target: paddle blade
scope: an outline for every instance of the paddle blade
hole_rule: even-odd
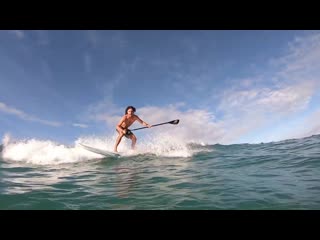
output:
[[[175,120],[172,121],[168,123],[172,124],[176,124],[175,125],[179,123],[179,119]]]

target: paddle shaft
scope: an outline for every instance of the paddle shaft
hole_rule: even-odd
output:
[[[172,125],[173,123],[173,121],[169,121],[171,122],[167,122],[158,124],[152,125],[152,127],[162,125],[171,123]],[[133,131],[147,128],[149,127],[140,127],[142,128],[138,128],[130,130],[131,131]]]

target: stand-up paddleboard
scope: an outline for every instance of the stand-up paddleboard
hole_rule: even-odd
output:
[[[117,157],[121,156],[120,154],[113,152],[111,152],[104,150],[99,149],[84,145],[84,144],[79,143],[79,145],[80,145],[87,150],[95,153],[100,154],[104,156],[108,156]]]

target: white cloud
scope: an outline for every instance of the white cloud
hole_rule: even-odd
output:
[[[240,139],[241,139],[249,133],[263,126],[269,121],[270,121],[270,118],[266,118],[265,116],[253,113],[247,113],[249,114],[245,114],[240,117],[231,116],[227,115],[222,121],[221,119],[221,127],[226,130],[224,131],[227,133],[223,135],[221,141],[223,143],[228,143],[226,144],[235,143],[239,143]]]
[[[168,133],[177,139],[181,139],[187,142],[194,142],[215,143],[220,141],[225,133],[225,132],[220,123],[215,122],[215,118],[213,114],[205,110],[191,109],[185,112],[178,109],[185,104],[183,103],[177,103],[177,104],[161,107],[155,107],[153,106],[138,108],[136,114],[143,120],[152,125],[173,120],[179,119],[180,123],[177,125],[171,125],[171,124],[155,127],[148,133],[157,134],[164,134]],[[96,116],[96,120],[103,121],[111,128],[114,128],[124,113],[125,109],[121,109],[123,113],[119,114],[119,109],[117,109],[117,114],[101,113]],[[131,129],[143,127],[140,123],[136,122],[130,127]]]
[[[306,109],[315,91],[313,83],[307,82],[286,87],[275,89],[265,87],[260,89],[256,88],[248,90],[237,90],[235,89],[226,91],[223,96],[220,104],[217,109],[224,113],[221,121],[223,122],[222,127],[233,134],[227,134],[222,138],[226,143],[236,142],[248,134],[257,130],[261,130],[266,127],[268,128],[273,123]],[[265,140],[258,137],[255,138],[261,141]]]
[[[25,35],[23,31],[21,30],[10,30],[11,33],[15,35],[18,39],[23,39]]]
[[[77,123],[73,123],[72,126],[77,127],[84,128],[88,128],[88,125],[84,124]]]
[[[103,113],[98,115],[97,115],[95,119],[97,121],[101,121],[105,122],[106,125],[112,128],[113,126],[115,127],[118,123],[120,119],[123,115],[119,115],[117,114],[113,115],[108,113]]]
[[[306,126],[307,128],[307,130],[303,131],[300,135],[303,137],[309,136],[315,134],[320,134],[320,120],[319,122],[320,116],[320,111],[318,111],[314,113],[308,118],[307,118],[303,124],[303,126]]]
[[[272,60],[271,69],[267,70],[256,77],[248,76],[241,80],[233,81],[233,87],[224,91],[219,95],[209,96],[210,100],[214,97],[220,101],[216,109],[220,112],[218,118],[210,111],[203,109],[190,109],[186,111],[181,111],[178,105],[160,107],[150,106],[137,109],[137,113],[142,119],[151,124],[173,120],[180,119],[180,123],[176,126],[166,126],[153,128],[152,132],[166,132],[173,136],[191,141],[211,143],[227,143],[237,142],[247,135],[259,131],[263,131],[273,123],[289,117],[307,109],[313,96],[320,88],[320,34],[298,39],[290,45],[288,53],[276,60]],[[123,113],[112,101],[112,93],[115,86],[124,80],[130,69],[136,68],[137,63],[125,64],[126,72],[121,71],[117,78],[108,83],[111,90],[105,93],[105,99],[101,102],[90,107],[91,118],[100,121],[105,121],[108,126],[114,127],[120,119]],[[205,82],[211,82],[214,78],[213,71],[204,71],[197,79],[189,74],[180,72],[174,72],[177,81],[172,83],[172,86],[186,96],[195,97],[195,90],[198,94],[214,91],[209,89],[197,88],[199,79],[203,87]],[[316,123],[319,114],[307,122],[311,126],[300,135],[318,133],[320,126]],[[131,128],[140,127],[139,123]],[[180,80],[187,84],[180,84]],[[197,72],[192,70],[192,75]]]
[[[19,118],[24,120],[41,123],[41,124],[57,127],[61,126],[62,124],[58,122],[49,121],[38,118],[30,115],[22,111],[12,107],[10,107],[5,104],[1,102],[0,103],[0,111],[1,111],[8,114],[14,115]]]
[[[106,97],[105,99],[97,103],[93,104],[90,105],[82,118],[95,121],[104,121],[108,124],[113,124],[115,121],[115,119],[119,119],[119,108],[113,103],[109,97]]]
[[[226,133],[221,124],[221,123],[215,121],[215,117],[214,114],[206,110],[200,109],[190,109],[187,111],[183,111],[179,110],[180,103],[176,105],[173,105],[161,107],[144,107],[137,110],[137,115],[143,120],[151,124],[156,124],[173,120],[179,119],[180,121],[178,125],[171,125],[171,124],[160,126],[154,127],[153,132],[158,133],[168,133],[175,138],[183,139],[187,142],[194,142],[213,143],[220,142]],[[140,124],[136,124],[138,128]]]

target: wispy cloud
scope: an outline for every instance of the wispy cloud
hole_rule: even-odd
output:
[[[100,42],[100,39],[98,35],[98,31],[94,30],[88,30],[90,31],[86,31],[86,36],[87,40],[89,43],[91,47],[95,48],[97,47],[99,42]]]
[[[92,48],[95,49],[99,47],[110,50],[111,49],[116,49],[118,50],[123,49],[127,47],[129,43],[125,35],[124,31],[103,30],[87,30],[89,31],[85,31],[85,36],[87,41]]]
[[[10,30],[11,33],[15,35],[18,39],[23,39],[25,35],[23,31],[21,30]]]
[[[309,81],[314,80],[318,81],[320,73],[320,32],[316,32],[316,33],[308,35],[304,37],[298,37],[293,41],[288,44],[288,50],[287,54],[277,59],[270,60],[270,65],[280,68],[275,76],[278,80],[283,82],[288,83],[303,81]]]
[[[195,43],[195,42],[188,38],[185,38],[181,40],[181,44],[184,48],[185,46],[186,51],[187,51],[192,54],[195,55],[199,53],[199,45]]]
[[[205,105],[212,105],[212,101],[216,101],[217,95],[222,89],[221,83],[225,80],[221,80],[221,76],[226,74],[224,73],[229,71],[228,70],[234,63],[231,61],[226,61],[215,64],[208,61],[205,61],[201,63],[190,64],[186,66],[183,59],[173,58],[169,60],[164,60],[166,63],[163,68],[168,74],[167,81],[171,86],[177,96],[185,101],[191,100],[196,101],[200,104]],[[249,84],[248,80],[245,84]]]
[[[73,123],[72,126],[77,127],[84,128],[88,128],[88,125],[84,124],[77,123]]]
[[[49,121],[38,118],[28,114],[18,109],[8,106],[5,104],[1,102],[0,103],[0,111],[1,111],[8,114],[13,115],[19,118],[27,121],[36,122],[46,125],[57,127],[61,126],[62,124],[58,122]]]
[[[265,87],[260,89],[256,88],[248,90],[240,90],[234,89],[225,91],[222,99],[218,109],[227,112],[241,113],[250,112],[280,113],[283,114],[295,112],[306,108],[315,90],[313,82],[303,82],[301,83],[281,88],[274,89]]]
[[[83,118],[87,120],[96,121],[105,121],[107,125],[108,124],[113,124],[116,120],[117,118],[119,121],[119,108],[113,103],[111,99],[107,98],[104,98],[106,99],[99,101],[101,102],[94,103],[89,106],[88,107],[87,111],[84,113]]]
[[[240,138],[250,133],[259,129],[261,130],[272,123],[286,118],[290,116],[308,109],[310,103],[313,96],[320,88],[320,34],[317,34],[295,39],[293,43],[290,43],[287,54],[277,59],[270,60],[271,70],[268,70],[268,74],[263,73],[255,81],[254,77],[249,77],[234,84],[231,89],[225,90],[220,96],[221,101],[217,109],[225,114],[222,119],[226,128],[229,125],[233,132],[235,139]],[[316,132],[317,127],[315,127],[307,133]],[[273,70],[273,74],[269,73]],[[282,137],[289,137],[287,135]]]
[[[89,54],[85,54],[84,57],[84,62],[85,70],[87,73],[91,73],[92,69],[92,59],[90,55]]]
[[[41,45],[46,46],[50,44],[49,34],[47,30],[34,30],[35,33],[37,38],[37,44]]]
[[[119,116],[119,112],[123,113],[123,110],[119,110],[119,108],[114,102],[114,92],[117,87],[122,86],[126,84],[130,81],[130,75],[137,70],[136,69],[140,63],[141,59],[137,57],[130,61],[124,61],[120,64],[119,68],[118,73],[113,76],[113,77],[106,80],[104,78],[100,77],[101,82],[104,82],[100,85],[99,90],[100,94],[103,94],[103,98],[99,101],[93,103],[88,106],[85,112],[82,117],[83,119],[97,121],[104,121],[108,124],[114,124],[114,122],[118,121]],[[115,114],[118,117],[114,117]]]
[[[116,31],[116,33],[115,31],[111,37],[112,45],[114,46],[118,46],[120,48],[125,48],[127,47],[129,43],[127,39],[126,38],[124,31]]]

